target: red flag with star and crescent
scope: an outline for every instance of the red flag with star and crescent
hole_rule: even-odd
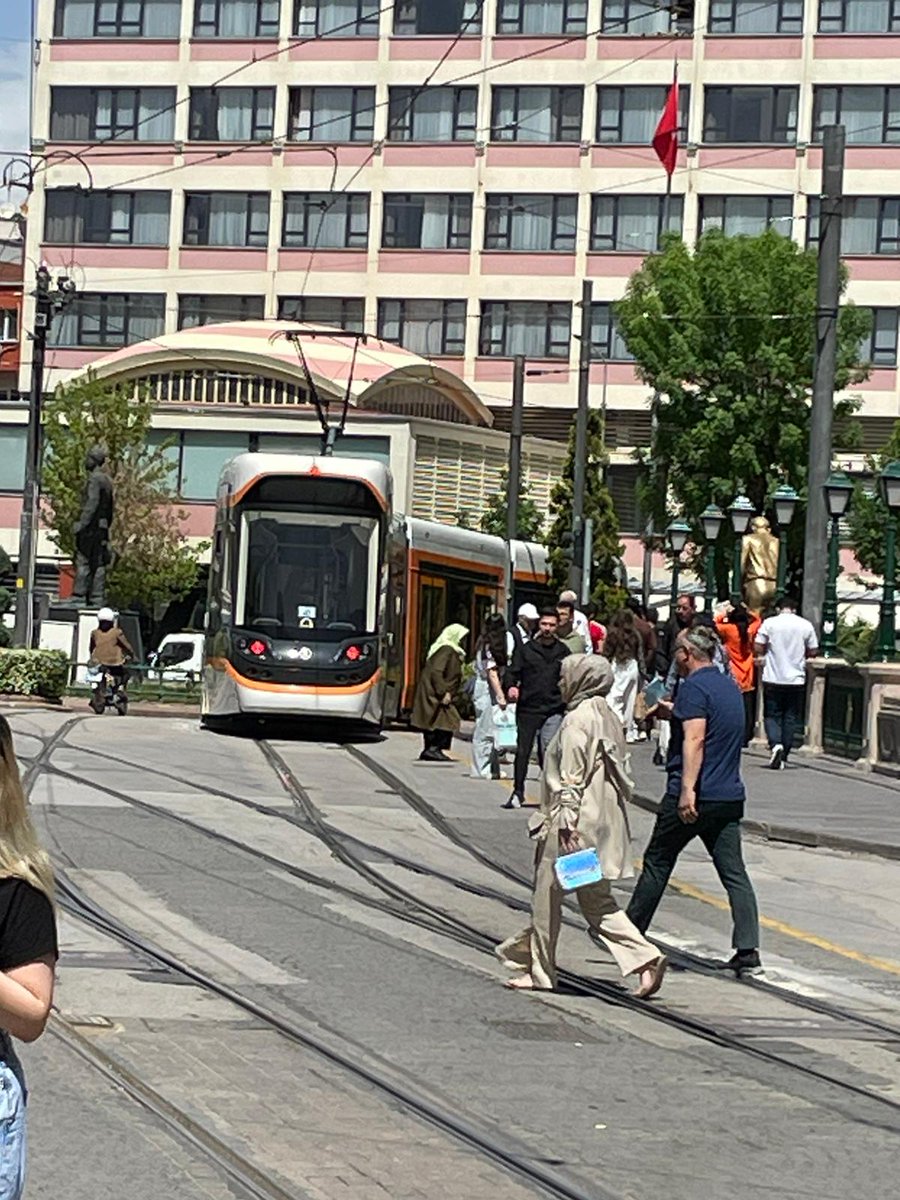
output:
[[[678,97],[678,84],[676,80],[670,87],[663,111],[652,139],[652,145],[668,176],[672,176],[676,166],[678,147],[679,108]]]

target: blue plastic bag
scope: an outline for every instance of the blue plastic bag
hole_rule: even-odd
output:
[[[500,709],[498,705],[493,708],[494,736],[495,745],[498,751],[515,750],[517,746],[517,730],[515,705],[509,705],[504,709]]]
[[[581,887],[601,881],[603,877],[601,865],[595,848],[590,848],[559,856],[555,862],[555,870],[558,882],[564,891],[571,891]]]

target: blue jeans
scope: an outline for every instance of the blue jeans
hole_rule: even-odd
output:
[[[18,1063],[13,1059],[15,1069],[8,1061],[0,1061],[0,1200],[19,1200],[23,1192],[26,1154],[26,1097]]]
[[[793,747],[797,731],[803,729],[804,715],[805,685],[784,685],[764,683],[763,688],[765,730],[770,750],[777,744],[782,745],[785,761]]]

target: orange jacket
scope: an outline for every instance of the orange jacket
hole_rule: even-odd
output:
[[[761,618],[752,615],[748,627],[748,643],[746,651],[742,648],[739,626],[728,622],[726,615],[716,615],[715,622],[717,631],[729,657],[734,678],[742,692],[753,691],[755,684],[753,648],[756,634],[761,624]]]

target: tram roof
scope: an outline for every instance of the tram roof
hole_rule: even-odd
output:
[[[225,488],[232,504],[237,502],[250,486],[260,479],[269,476],[295,475],[350,479],[364,483],[378,499],[383,508],[390,510],[392,490],[392,480],[389,468],[383,463],[374,460],[336,456],[308,456],[277,453],[248,452],[235,456],[224,465],[220,477],[220,494]]]
[[[135,379],[172,370],[216,371],[258,375],[305,387],[307,382],[298,343],[316,388],[329,402],[342,401],[349,387],[350,404],[361,410],[391,411],[391,390],[413,386],[432,393],[450,403],[464,423],[490,428],[493,416],[473,390],[444,367],[391,343],[369,336],[354,348],[355,339],[342,331],[318,324],[278,320],[260,320],[212,324],[183,329],[125,347],[92,362],[87,369],[101,378]]]

